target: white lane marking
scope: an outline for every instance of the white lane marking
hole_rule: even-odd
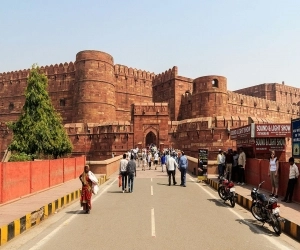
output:
[[[155,219],[154,212],[154,208],[152,208],[151,211],[151,229],[152,237],[156,237],[155,228]]]
[[[228,207],[227,209],[234,214],[239,218],[252,229],[268,240],[274,245],[280,249],[283,250],[287,250],[291,249],[287,247],[282,244],[278,241],[268,236],[264,235],[264,232],[252,224],[246,221],[245,218],[240,215],[231,208]],[[208,191],[202,186],[198,183],[196,183],[194,179],[190,178],[190,180],[191,180],[197,185],[210,196],[213,198],[218,200],[219,197],[212,194]],[[222,203],[224,202],[219,202]]]
[[[46,243],[52,238],[54,237],[56,233],[66,225],[72,221],[81,211],[82,210],[78,210],[78,211],[68,219],[61,225],[59,226],[49,234],[41,240],[34,246],[31,248],[30,249],[30,250],[34,250],[41,249],[42,246]],[[94,195],[94,199],[92,199],[92,202],[96,201],[103,193],[115,183],[118,179],[117,177],[115,180],[106,187],[99,193],[95,196]]]
[[[153,197],[153,186],[151,186],[151,194]]]

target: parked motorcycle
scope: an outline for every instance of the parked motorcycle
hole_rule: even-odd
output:
[[[236,196],[234,184],[232,181],[228,181],[226,178],[222,177],[220,177],[219,182],[218,193],[221,199],[225,201],[229,200],[232,207],[236,206],[235,205],[235,202]]]
[[[279,235],[282,233],[281,223],[279,222],[283,221],[284,223],[284,219],[280,217],[279,212],[280,214],[279,206],[277,203],[277,199],[273,197],[267,198],[265,194],[260,193],[259,190],[264,181],[258,185],[258,188],[252,188],[251,194],[252,200],[251,212],[254,217],[255,218],[259,221],[263,222],[263,226],[266,222],[271,226],[272,226],[276,234]]]

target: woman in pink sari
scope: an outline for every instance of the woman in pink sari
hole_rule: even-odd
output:
[[[81,197],[80,201],[84,211],[88,214],[90,213],[91,207],[92,188],[92,185],[93,183],[89,176],[89,171],[90,173],[89,166],[87,165],[85,165],[83,173],[79,176],[80,181],[81,179],[82,185]]]

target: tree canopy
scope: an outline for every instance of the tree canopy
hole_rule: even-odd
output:
[[[48,83],[47,77],[43,74],[39,73],[39,69],[37,65],[33,65],[29,76],[25,93],[25,103],[20,117],[18,121],[10,123],[9,125],[13,132],[13,138],[9,148],[11,151],[19,153],[25,153],[29,155],[45,155],[49,156],[52,155],[55,159],[72,152],[72,145],[62,124],[62,119],[59,113],[54,108],[47,91]]]

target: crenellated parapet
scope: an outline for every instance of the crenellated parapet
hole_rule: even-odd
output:
[[[290,103],[284,103],[265,99],[241,94],[234,92],[228,91],[228,104],[244,107],[247,107],[253,109],[259,109],[264,110],[269,112],[273,112],[284,113],[294,115],[299,115],[299,105]]]
[[[138,80],[152,81],[152,80],[155,75],[154,73],[150,73],[149,71],[142,70],[133,68],[118,64],[117,63],[114,67],[114,73],[116,77],[123,76],[126,78],[129,77],[133,78],[137,81]]]
[[[178,73],[178,69],[177,66],[175,66],[171,69],[167,70],[164,72],[156,75],[153,80],[153,85],[155,85],[169,81],[174,78],[177,77]]]

